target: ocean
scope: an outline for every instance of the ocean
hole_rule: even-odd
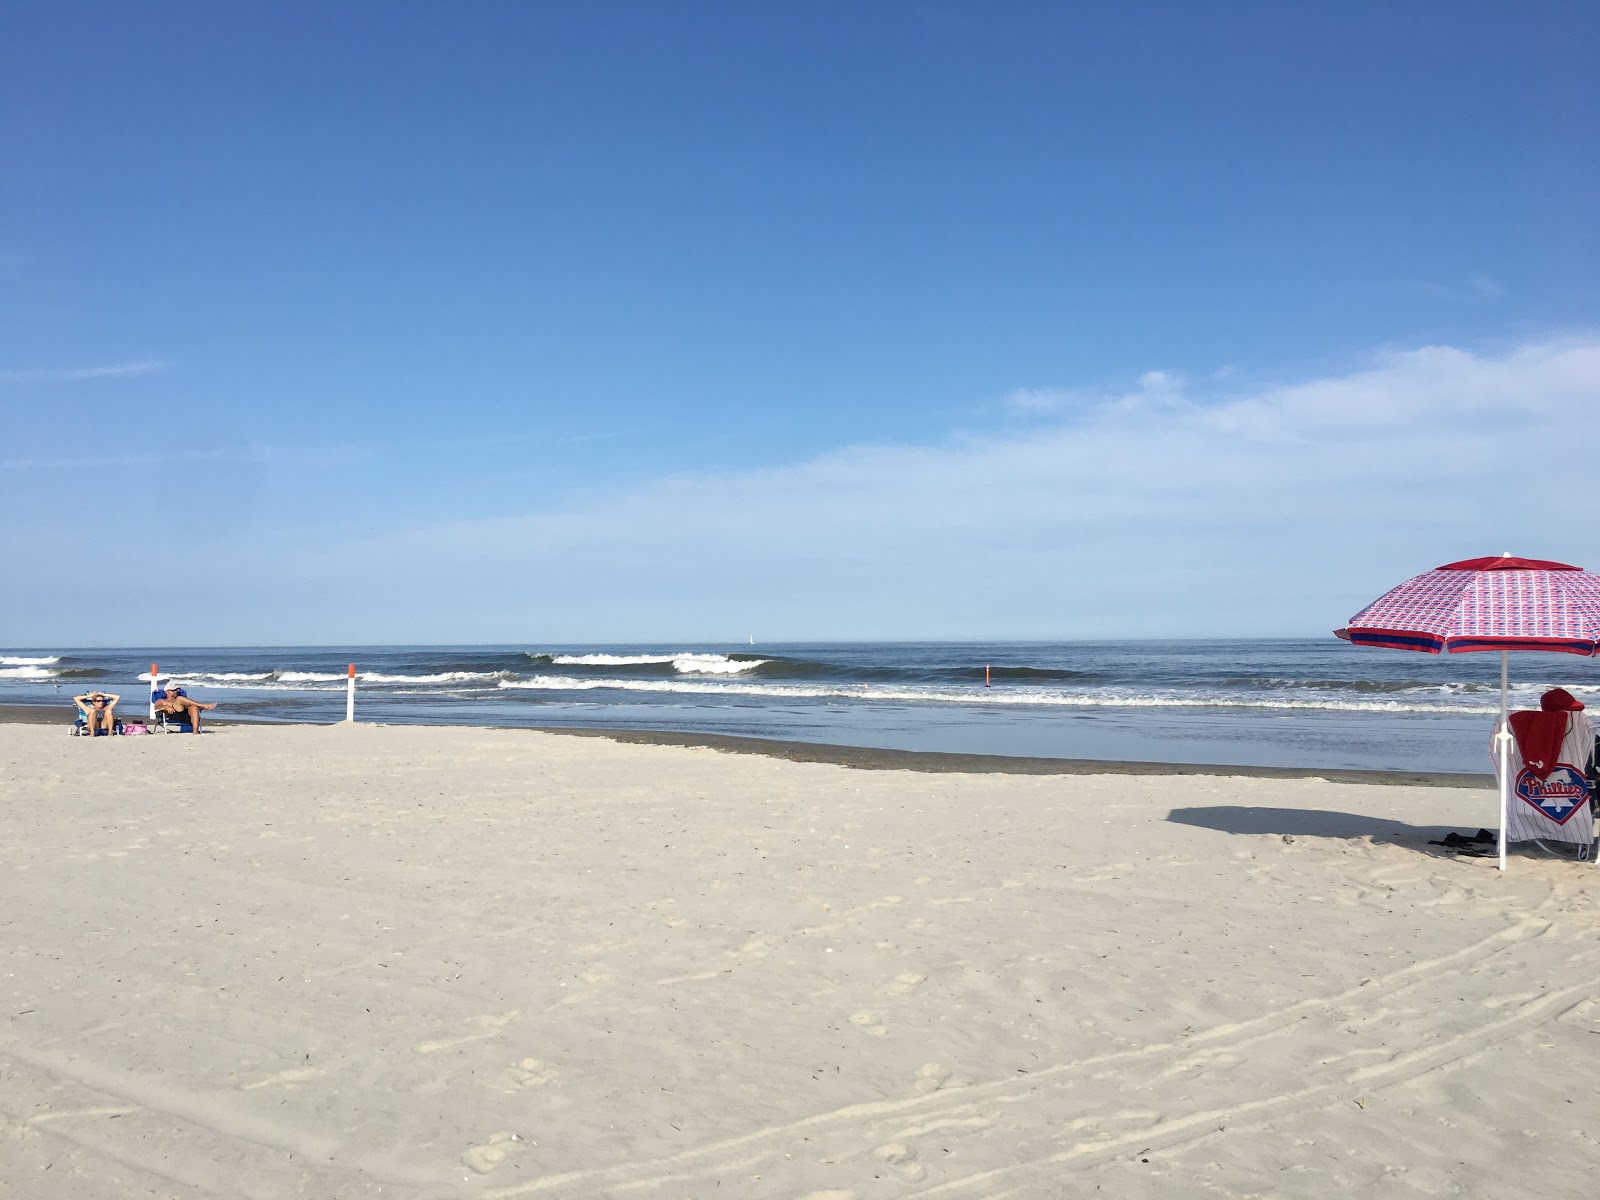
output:
[[[751,736],[837,745],[1009,755],[1219,764],[1483,773],[1490,768],[1486,741],[1499,704],[1499,655],[1440,656],[1357,648],[1331,638],[1307,640],[905,643],[863,642],[708,645],[673,644],[83,649],[19,648],[0,651],[0,704],[59,705],[68,724],[72,694],[91,688],[118,692],[124,713],[143,713],[152,661],[200,698],[220,701],[218,716],[261,722],[332,722],[344,719],[347,663],[357,665],[357,720],[391,723],[651,729]],[[1561,684],[1585,700],[1600,700],[1600,662],[1566,655],[1513,654],[1511,707],[1535,707],[1543,689]]]

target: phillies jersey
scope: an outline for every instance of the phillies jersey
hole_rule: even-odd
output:
[[[1506,837],[1508,843],[1538,839],[1591,846],[1594,836],[1588,771],[1595,746],[1594,726],[1587,715],[1582,712],[1567,712],[1567,725],[1554,766],[1543,780],[1525,764],[1515,737],[1510,740],[1508,758],[1511,783],[1507,804]],[[1502,724],[1497,719],[1489,747],[1498,780],[1500,770],[1498,735]]]

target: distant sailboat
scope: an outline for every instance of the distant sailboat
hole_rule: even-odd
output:
[[[749,644],[753,646],[755,644],[753,634],[749,635]]]

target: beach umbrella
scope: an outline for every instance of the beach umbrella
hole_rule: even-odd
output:
[[[1510,650],[1531,650],[1592,656],[1600,651],[1600,575],[1567,564],[1505,555],[1452,562],[1401,583],[1355,614],[1336,635],[1354,644],[1435,653],[1501,652],[1500,801],[1500,870],[1506,866],[1505,830],[1509,796],[1508,660]]]

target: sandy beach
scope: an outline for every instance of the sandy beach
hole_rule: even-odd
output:
[[[1600,1156],[1594,1125],[1600,974],[1593,868],[1521,856],[1503,876],[1489,859],[1453,858],[1427,840],[1494,823],[1494,792],[1480,780],[1376,781],[1267,773],[916,771],[908,760],[856,764],[517,730],[370,726],[218,726],[205,736],[74,740],[59,726],[0,723],[0,1193],[33,1198],[216,1197],[929,1197],[1581,1195]]]

